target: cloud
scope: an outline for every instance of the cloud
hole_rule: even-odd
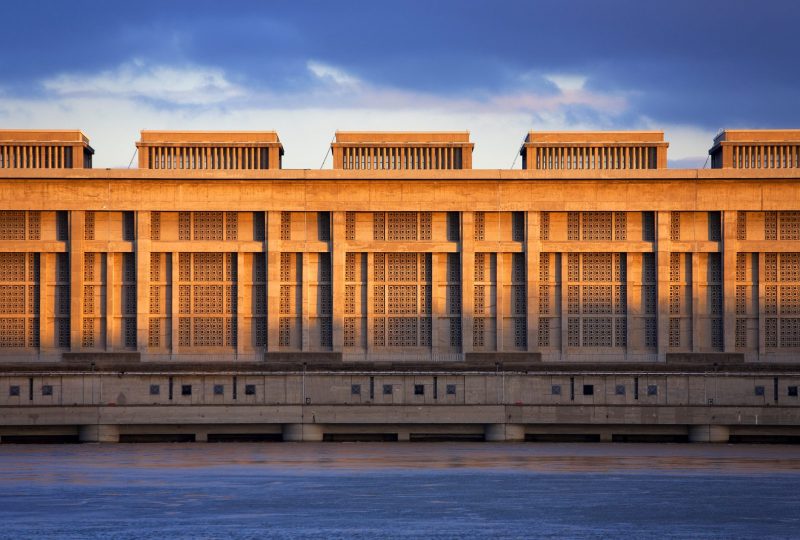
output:
[[[286,148],[285,168],[319,168],[335,130],[470,130],[475,147],[474,164],[476,168],[509,168],[514,161],[522,138],[531,129],[548,130],[571,129],[660,129],[652,119],[638,116],[630,107],[626,91],[590,91],[587,76],[526,73],[516,88],[488,93],[453,97],[436,93],[373,83],[349,73],[346,69],[317,60],[307,60],[296,75],[303,83],[291,89],[264,88],[233,83],[223,69],[213,66],[152,64],[142,61],[125,62],[114,69],[93,74],[65,73],[43,80],[44,96],[23,98],[0,94],[0,118],[6,126],[38,128],[82,128],[91,138],[97,167],[126,167],[131,158],[140,129],[254,130],[277,129]],[[712,134],[688,125],[674,125],[667,130],[671,159],[696,158],[704,153]]]
[[[168,102],[174,104],[204,105],[223,102],[242,95],[242,89],[228,81],[223,71],[217,68],[190,66],[151,65],[139,60],[121,64],[117,69],[90,75],[67,73],[46,79],[42,83],[44,89],[59,97],[104,98],[114,97],[121,98],[134,98]]]

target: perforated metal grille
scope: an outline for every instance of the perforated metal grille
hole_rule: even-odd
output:
[[[280,240],[291,240],[291,213],[283,210],[280,214]]]
[[[541,347],[546,348],[551,346],[550,335],[550,318],[540,318],[538,325],[538,346]]]
[[[655,241],[655,213],[650,211],[642,212],[642,232],[644,241]]]
[[[568,212],[567,219],[567,226],[568,240],[580,240],[580,212]]]
[[[417,213],[413,212],[388,212],[387,217],[388,226],[387,237],[389,241],[398,241],[417,240],[418,235],[417,228]]]
[[[512,240],[515,241],[521,242],[525,240],[525,217],[523,212],[517,212],[512,212]]]
[[[540,240],[550,240],[550,212],[541,212],[540,217]]]
[[[736,222],[737,240],[746,240],[747,236],[747,213],[742,211],[738,211],[737,214]]]
[[[382,212],[373,212],[373,239],[381,241],[385,240],[386,228],[386,214]]]
[[[582,216],[582,231],[584,240],[612,240],[612,212],[584,212]]]
[[[709,227],[708,235],[710,241],[720,241],[722,237],[722,230],[721,213],[717,211],[713,211],[708,213],[708,229]]]
[[[161,212],[151,212],[151,239],[157,241],[161,239]]]
[[[779,223],[780,240],[788,240],[793,241],[800,240],[800,212],[792,211],[783,211],[778,213]]]
[[[95,223],[96,219],[95,212],[90,211],[85,212],[84,235],[84,240],[95,240]]]

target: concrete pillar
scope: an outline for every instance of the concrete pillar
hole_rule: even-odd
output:
[[[525,249],[526,267],[527,321],[527,351],[538,351],[539,301],[539,277],[540,255],[542,245],[540,236],[541,218],[541,212],[527,212],[527,222]],[[532,159],[532,149],[527,147],[528,159]],[[533,168],[531,160],[527,167]]]
[[[136,211],[136,232],[135,249],[136,281],[137,301],[136,306],[137,350],[144,355],[148,352],[150,303],[150,255],[152,246],[151,233],[151,211]]]
[[[397,434],[397,440],[400,442],[409,442],[410,440],[410,433],[406,431],[399,431]]]
[[[524,425],[518,424],[487,424],[485,427],[485,440],[489,442],[497,442],[501,441],[516,442],[525,440],[525,429]]]
[[[689,442],[723,443],[727,443],[729,441],[730,431],[729,426],[713,425],[693,425],[689,426],[688,435]]]
[[[92,424],[88,425],[83,425],[79,427],[79,438],[80,442],[113,443],[119,442],[119,428],[117,425],[101,424]]]
[[[195,433],[195,442],[208,442],[208,433],[206,432],[197,432],[199,433]]]
[[[319,424],[283,424],[283,440],[287,442],[319,442],[323,440],[323,426]]]
[[[474,212],[461,212],[461,219],[460,243],[461,253],[461,281],[462,325],[462,353],[468,353],[473,351],[474,315],[474,265],[475,261],[474,218]],[[434,317],[437,313],[437,309],[433,309]]]

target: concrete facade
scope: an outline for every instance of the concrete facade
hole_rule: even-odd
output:
[[[800,435],[797,402],[800,336],[800,132],[725,132],[714,141],[711,169],[671,170],[666,167],[667,143],[660,132],[530,133],[523,148],[524,170],[475,170],[468,133],[336,133],[333,170],[282,170],[283,148],[275,132],[141,132],[138,169],[91,170],[88,140],[78,132],[0,132],[0,340],[0,402],[5,436],[31,429],[74,429],[82,440],[110,440],[150,424],[147,414],[171,419],[172,428],[203,438],[211,431],[178,426],[239,424],[242,416],[254,431],[295,440],[350,433],[390,433],[400,439],[434,433],[515,440],[573,425],[592,435],[659,433],[707,441],[736,436],[745,426],[765,434]],[[174,392],[189,364],[201,366],[188,401]],[[414,367],[431,389],[422,402],[413,394],[416,384],[402,365]],[[173,385],[172,401],[151,400],[149,385]],[[642,409],[649,378],[659,376],[657,398]],[[324,420],[307,422],[308,401],[325,406]],[[268,389],[258,399],[238,390],[231,403],[234,384]],[[626,378],[624,398],[609,393],[615,377]],[[498,402],[492,392],[499,373],[509,382]],[[233,365],[254,367],[233,382],[226,370]],[[63,160],[65,140],[75,146],[72,169]],[[259,374],[260,366],[286,366],[282,374]],[[554,387],[570,388],[570,401],[555,398]],[[564,365],[582,369],[554,383]],[[157,366],[175,366],[175,373],[147,372]],[[195,406],[172,414],[177,401]],[[671,375],[656,375],[665,366],[676,366]],[[583,384],[597,390],[587,402]],[[400,365],[393,375],[380,366]],[[224,390],[214,395],[215,376]],[[406,408],[423,407],[416,418]],[[592,425],[613,425],[599,433]]]

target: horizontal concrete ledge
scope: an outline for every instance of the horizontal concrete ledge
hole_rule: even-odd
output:
[[[745,364],[745,357],[744,353],[666,353],[666,363],[669,365],[698,365],[709,366],[722,365],[727,366],[731,364]]]
[[[111,366],[123,366],[129,364],[138,364],[141,360],[141,354],[137,352],[64,352],[62,356],[64,362],[67,363],[82,365]]]
[[[170,363],[156,362],[103,361],[97,362],[76,360],[66,362],[12,362],[0,363],[0,374],[25,375],[71,373],[91,373],[184,374],[188,373],[209,374],[246,374],[338,372],[354,373],[427,373],[436,374],[459,373],[508,373],[555,374],[559,373],[580,374],[689,374],[696,373],[774,375],[800,374],[800,365],[784,363],[707,363],[701,362],[673,363],[623,363],[587,362],[565,363],[548,362],[484,361],[427,363],[407,362],[338,362],[322,361],[304,362],[300,361],[262,362],[194,362],[178,361]]]
[[[597,425],[687,425],[774,426],[800,427],[800,407],[674,406],[607,405],[603,406],[567,405],[336,405],[289,405],[261,404],[257,405],[191,405],[3,407],[1,428],[7,426],[108,424],[241,424],[264,423],[389,424],[393,423],[442,425],[455,424],[500,424],[504,423],[554,425],[592,424]]]
[[[310,366],[342,363],[343,354],[339,352],[282,352],[264,352],[264,361],[270,364],[275,363],[286,363],[294,365],[306,365]]]

